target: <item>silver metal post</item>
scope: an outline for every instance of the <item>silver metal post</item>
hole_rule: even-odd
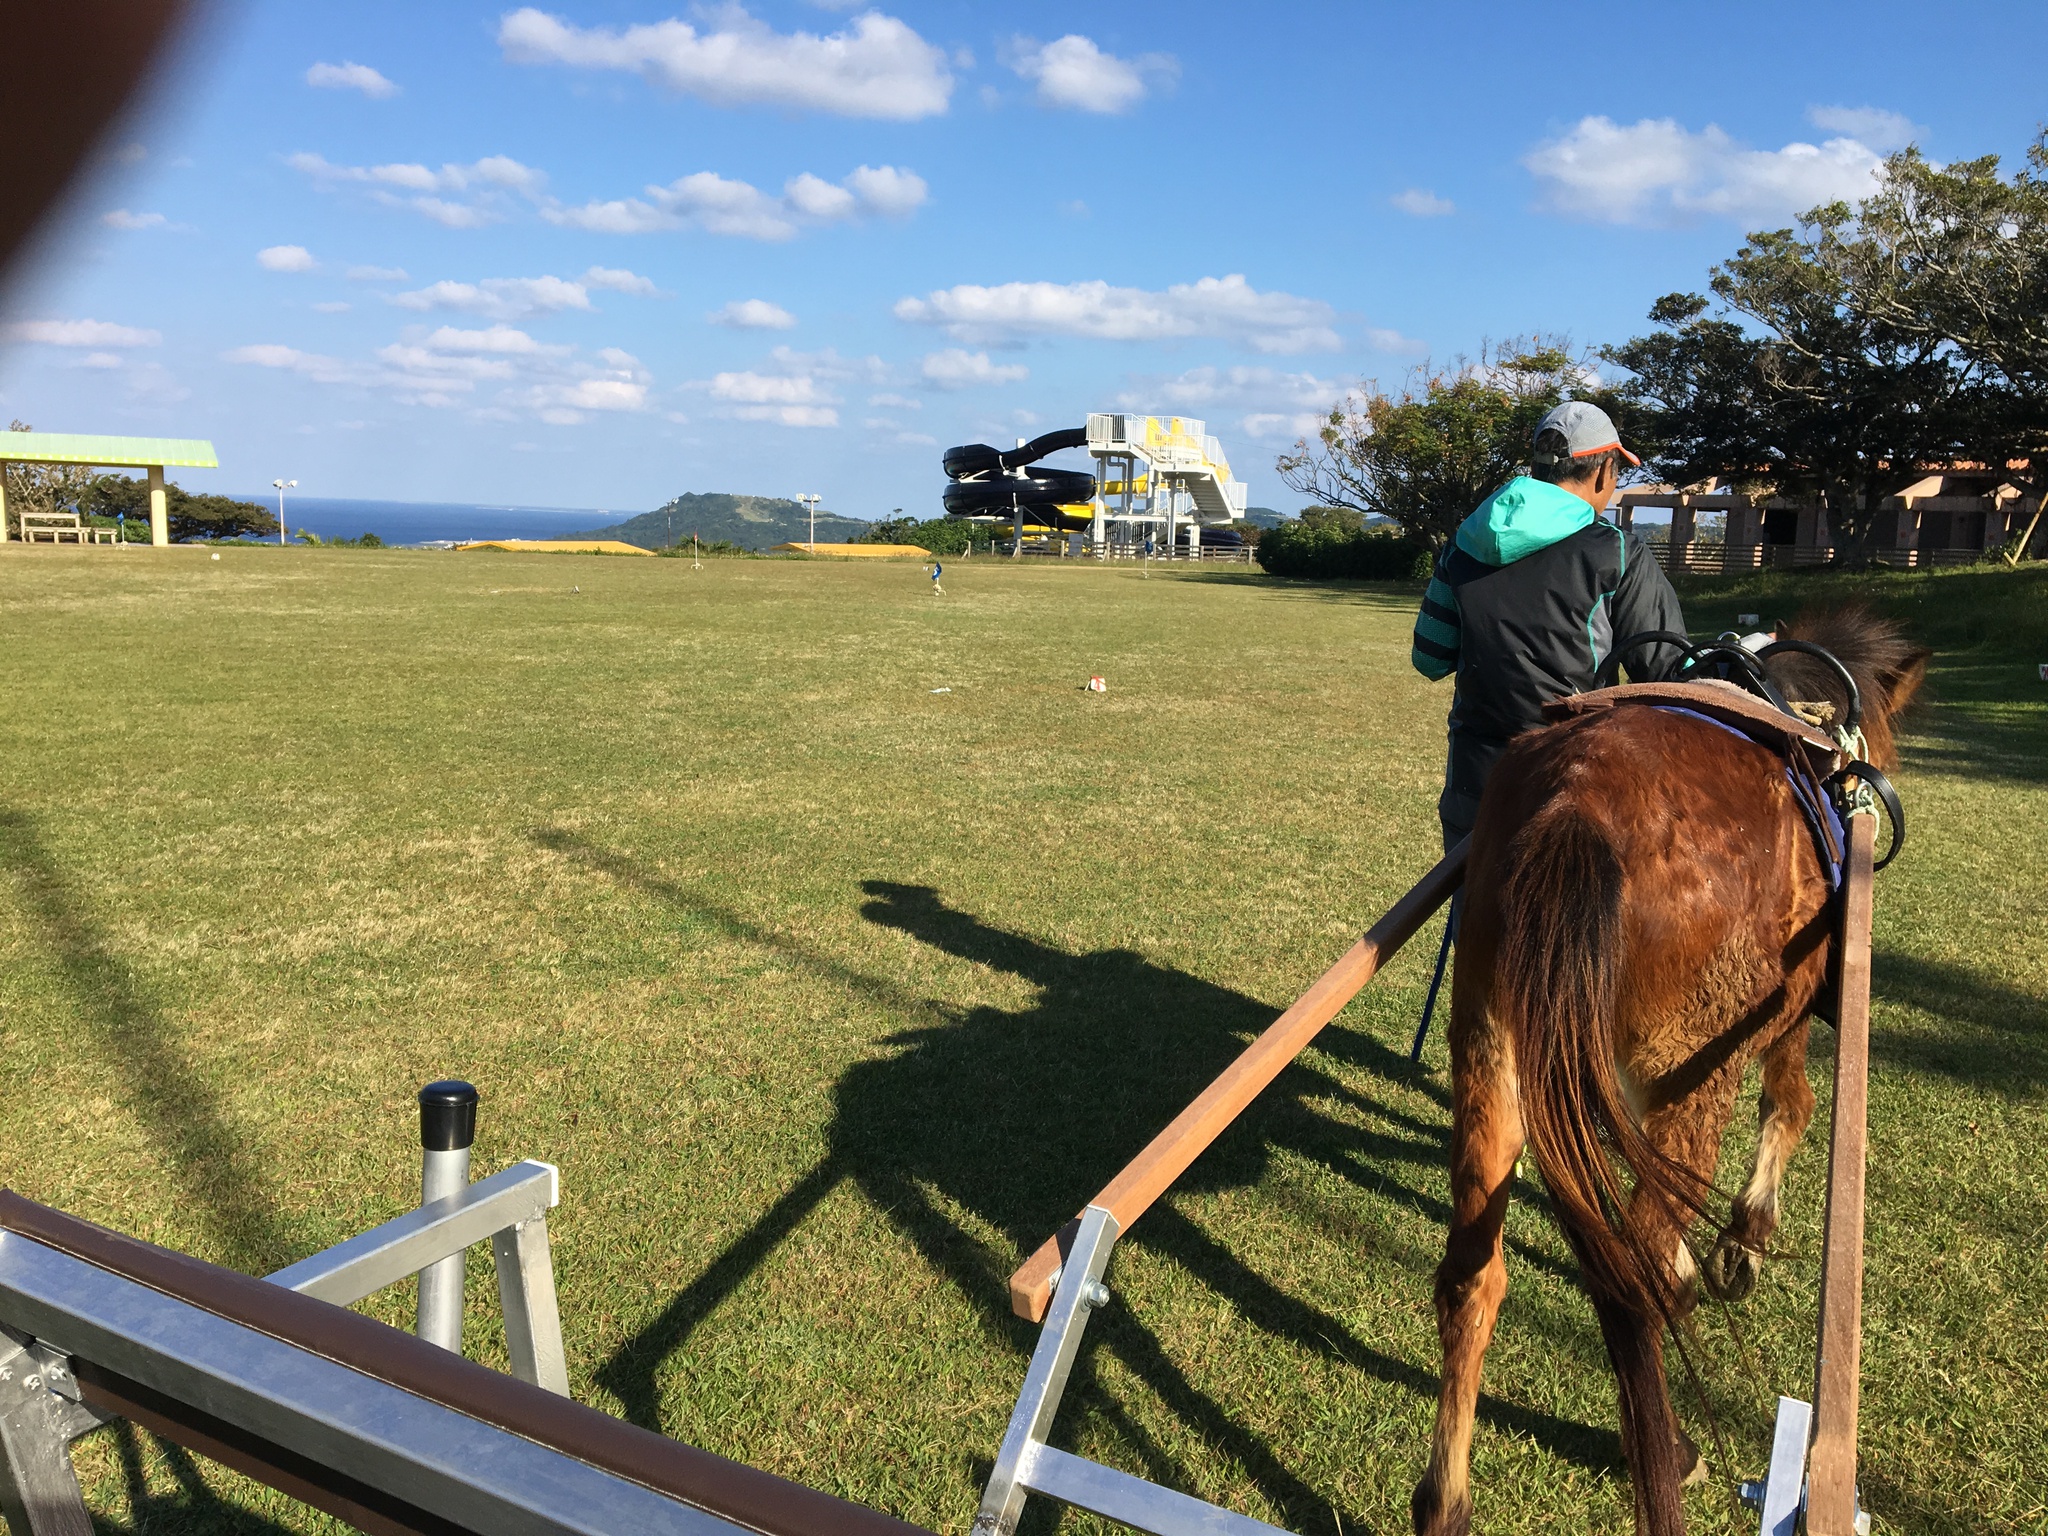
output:
[[[419,1092],[422,1163],[422,1207],[465,1190],[469,1182],[470,1149],[473,1142],[478,1094],[474,1086],[462,1080],[443,1080],[428,1085]],[[423,1340],[460,1354],[463,1319],[464,1255],[460,1251],[419,1271],[417,1334]]]
[[[1091,1311],[1110,1299],[1100,1279],[1118,1234],[1118,1223],[1106,1209],[1092,1205],[1084,1212],[1078,1233],[1054,1282],[1055,1290],[1037,1346],[972,1528],[975,1536],[1012,1536],[1026,1499],[1028,1466],[1051,1430]]]

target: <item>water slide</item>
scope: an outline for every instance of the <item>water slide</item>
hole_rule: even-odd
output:
[[[1158,535],[1170,548],[1200,541],[1204,528],[1220,530],[1245,513],[1248,486],[1233,476],[1221,445],[1199,419],[1092,412],[1084,427],[1049,432],[1007,451],[980,443],[953,447],[944,454],[946,512],[956,518],[1012,521],[1019,539],[1027,526],[1062,532],[1089,531],[1098,550]],[[1096,461],[1096,474],[1038,467],[1038,461],[1058,451],[1085,447]]]
[[[943,498],[947,515],[958,518],[1007,518],[1028,525],[1061,531],[1078,531],[1091,525],[1097,478],[1087,472],[1031,468],[1038,460],[1058,451],[1085,446],[1087,430],[1078,428],[1049,432],[1007,451],[982,443],[949,448],[942,463],[949,480]]]

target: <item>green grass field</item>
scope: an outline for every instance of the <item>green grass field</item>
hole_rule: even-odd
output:
[[[5,1044],[4,1183],[109,1225],[252,1272],[276,1267],[408,1208],[417,1194],[416,1086],[455,1073],[482,1087],[478,1173],[530,1156],[561,1164],[564,1202],[551,1220],[575,1394],[611,1412],[950,1533],[966,1530],[1035,1334],[1007,1314],[1004,1277],[1432,862],[1446,695],[1407,667],[1413,591],[956,560],[937,598],[914,566],[326,551],[23,551],[0,552],[7,706],[0,720],[0,1038]],[[1694,632],[1854,589],[1902,613],[1940,654],[1899,775],[1913,837],[1879,885],[1863,1488],[1883,1532],[2038,1532],[2048,1527],[2048,1177],[2048,684],[2048,580],[1977,571],[1895,578],[1773,577],[1687,594]],[[1433,924],[1120,1247],[1058,1439],[1069,1447],[1307,1533],[1399,1532],[1426,1450],[1437,1364],[1429,1281],[1442,1244],[1447,1113],[1441,1036],[1419,1074],[1404,1059],[1437,937]],[[1481,1530],[1612,1532],[1628,1523],[1610,1383],[1595,1324],[1532,1186],[1509,1218],[1511,1292],[1488,1366],[1475,1461]],[[1754,1530],[1732,1487],[1764,1466],[1775,1394],[1808,1395],[1825,1119],[1792,1166],[1781,1252],[1744,1308],[1702,1311],[1702,1375],[1726,1453],[1690,1502],[1696,1531]],[[118,1425],[79,1442],[79,1469],[107,1531],[322,1531],[327,1521]],[[471,1261],[471,1353],[503,1363],[488,1262]],[[404,1323],[413,1298],[393,1290],[368,1309]],[[1681,1385],[1680,1409],[1709,1445],[1700,1403]],[[1748,1155],[1747,1106],[1727,1156]]]

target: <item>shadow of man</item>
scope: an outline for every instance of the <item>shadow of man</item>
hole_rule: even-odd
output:
[[[660,1425],[658,1373],[694,1330],[842,1180],[852,1179],[933,1264],[978,1303],[991,1330],[1027,1354],[1037,1331],[1008,1312],[1008,1266],[1059,1227],[1267,1025],[1276,1011],[1260,1001],[1120,949],[1072,955],[952,908],[931,888],[870,880],[863,915],[956,956],[1024,978],[1039,990],[1027,1009],[971,1008],[949,1022],[891,1036],[897,1054],[854,1064],[837,1083],[827,1156],[599,1369],[598,1378],[640,1423]],[[1282,1144],[1352,1177],[1370,1163],[1376,1191],[1442,1221],[1442,1202],[1389,1176],[1390,1168],[1442,1163],[1447,1129],[1363,1094],[1310,1063],[1297,1062],[1177,1183],[1179,1191],[1251,1186],[1264,1176],[1274,1147]],[[1336,1317],[1279,1289],[1166,1202],[1127,1238],[1169,1255],[1261,1328],[1428,1399],[1436,1392],[1434,1373],[1367,1347]],[[1111,1308],[1091,1330],[1091,1345],[1110,1350],[1178,1417],[1246,1470],[1276,1507],[1299,1519],[1322,1519],[1328,1506],[1224,1407],[1194,1385],[1128,1308]],[[1616,1437],[1486,1398],[1482,1414],[1578,1463],[1606,1470],[1619,1464]],[[1403,1056],[1359,1035],[1325,1035],[1338,1057],[1393,1080],[1418,1081]],[[1181,1484],[1183,1473],[1119,1407],[1093,1402],[1147,1463],[1148,1477]],[[1007,1252],[994,1252],[950,1215],[948,1204],[964,1208],[1005,1235]],[[1306,1100],[1346,1100],[1377,1126],[1340,1122],[1308,1106]],[[1094,1399],[1085,1365],[1076,1375],[1072,1400]]]

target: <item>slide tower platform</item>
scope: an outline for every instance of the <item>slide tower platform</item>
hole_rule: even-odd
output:
[[[1246,513],[1247,483],[1234,477],[1221,444],[1198,418],[1091,412],[1084,427],[1053,431],[1004,451],[982,443],[949,448],[942,463],[949,478],[943,501],[950,517],[1013,524],[1014,548],[1021,548],[1027,527],[1067,534],[1086,532],[1096,554],[1151,544],[1199,551],[1204,528],[1225,528]],[[1084,447],[1095,461],[1095,473],[1045,468],[1038,461],[1056,452]]]

